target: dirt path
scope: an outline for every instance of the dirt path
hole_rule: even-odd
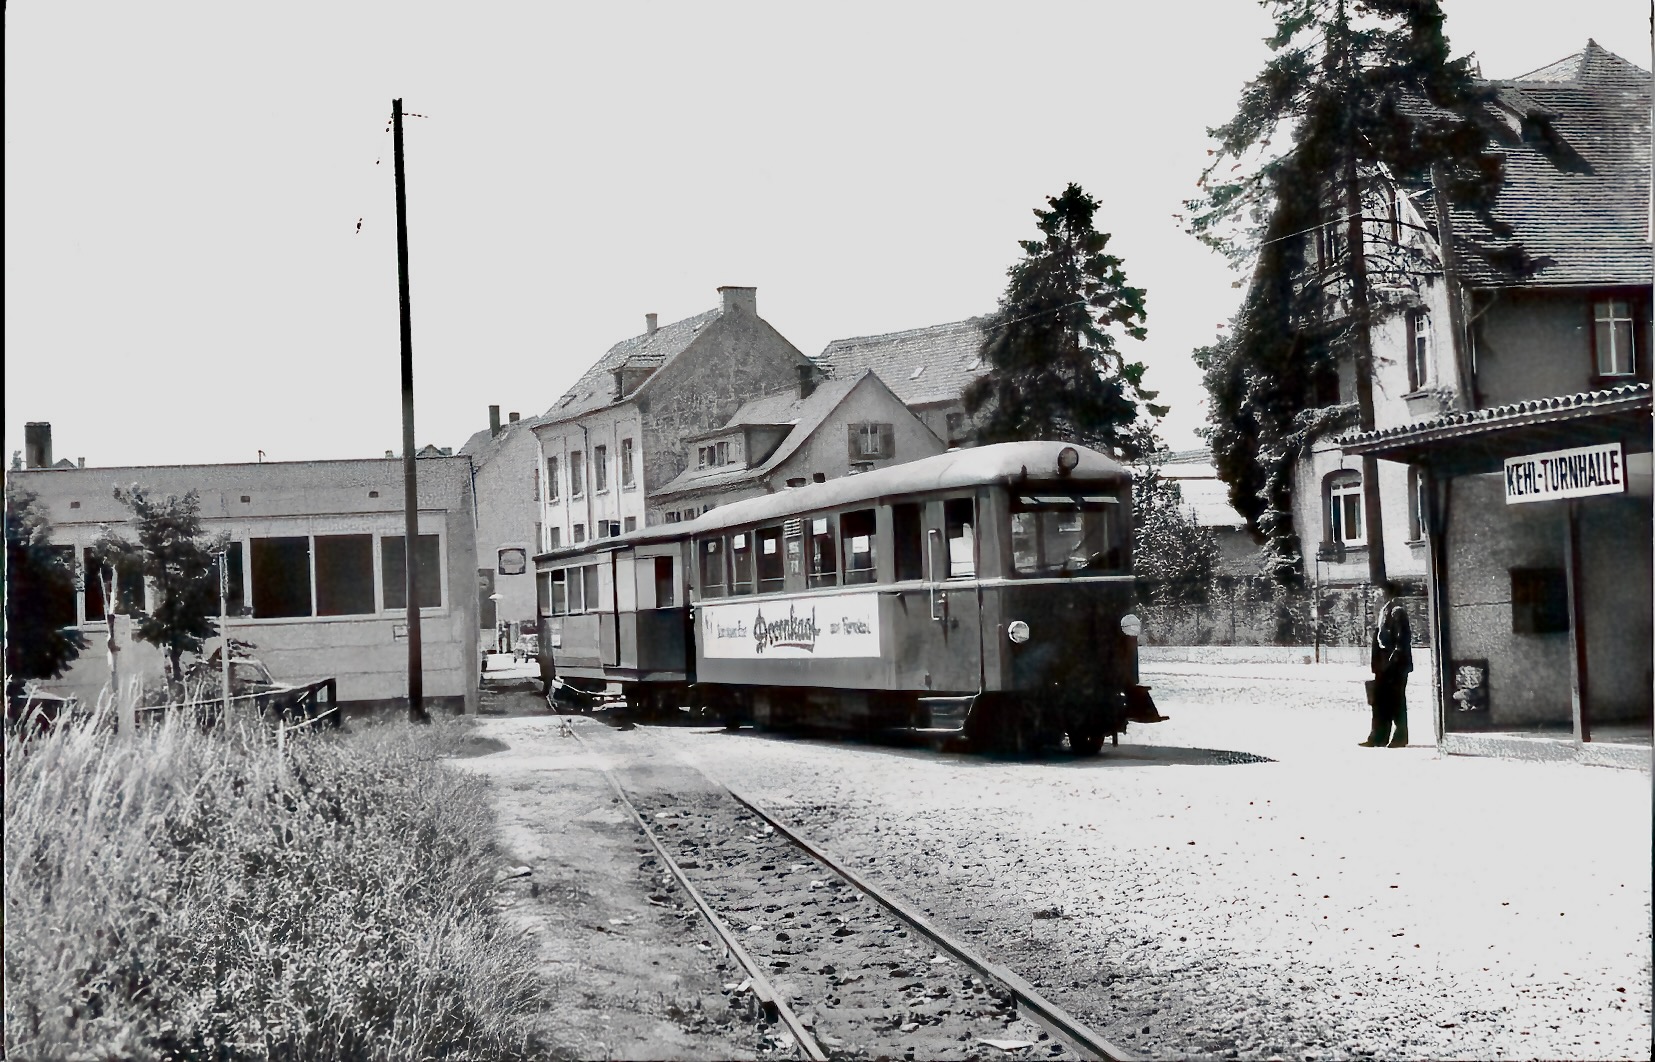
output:
[[[493,782],[495,807],[511,867],[530,871],[504,879],[500,894],[508,916],[538,940],[549,990],[549,1003],[538,1030],[552,1057],[578,1059],[748,1059],[759,1057],[755,1029],[730,1007],[723,985],[741,977],[719,952],[705,947],[703,928],[649,900],[650,882],[640,867],[648,848],[616,803],[597,758],[561,731],[560,719],[547,715],[530,693],[497,693],[484,706],[504,710],[515,718],[480,720],[476,732],[479,755],[455,761],[458,766],[481,773]],[[574,719],[573,727],[597,727],[591,720]]]

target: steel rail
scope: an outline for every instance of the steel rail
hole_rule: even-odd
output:
[[[955,940],[911,906],[869,882],[757,803],[740,793],[698,763],[695,768],[804,851],[914,927],[936,944],[964,963],[1004,984],[1023,1007],[1039,1016],[1049,1028],[1070,1040],[1071,1046],[1106,1062],[1134,1062],[1133,1058],[1040,994],[1032,984],[1005,966],[985,960],[963,943]]]
[[[802,1054],[812,1062],[828,1062],[826,1055],[789,1005],[787,999],[774,988],[757,963],[739,942],[734,933],[694,886],[626,794],[614,772],[604,765],[601,771],[620,801],[668,869],[724,944],[727,950],[747,972],[754,993],[763,1007],[772,1010],[793,1036]],[[595,750],[571,730],[577,742],[590,751]]]

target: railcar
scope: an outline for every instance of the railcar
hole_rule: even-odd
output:
[[[1062,443],[1024,442],[972,448],[721,506],[689,522],[658,526],[538,556],[544,665],[566,684],[591,692],[617,682],[630,705],[648,712],[686,707],[733,725],[898,728],[965,735],[980,745],[1022,751],[1066,737],[1074,751],[1091,755],[1133,721],[1160,718],[1137,672],[1138,619],[1132,614],[1131,473],[1106,455]]]

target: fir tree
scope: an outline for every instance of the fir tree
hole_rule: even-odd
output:
[[[214,553],[222,549],[222,542],[201,530],[199,495],[193,490],[182,496],[152,497],[148,490],[136,484],[127,489],[115,488],[113,496],[130,510],[137,540],[135,544],[107,535],[105,547],[112,560],[123,551],[141,556],[143,574],[156,592],[154,611],[136,617],[134,636],[159,647],[167,656],[169,680],[176,692],[182,690],[183,672],[181,657],[184,652],[200,653],[205,640],[218,632],[213,619],[219,607]]]
[[[6,680],[8,699],[21,693],[26,680],[60,677],[69,667],[87,644],[74,625],[75,579],[71,561],[66,565],[62,548],[52,545],[52,529],[48,512],[35,495],[12,479],[7,481],[5,491],[5,531],[6,545],[5,600]]]
[[[1485,238],[1480,244],[1439,239],[1444,256],[1470,249],[1510,272],[1526,268],[1521,252],[1505,241],[1510,232],[1489,214],[1503,177],[1491,139],[1506,133],[1488,109],[1494,90],[1475,79],[1467,59],[1452,59],[1436,0],[1265,0],[1276,20],[1271,61],[1244,90],[1234,119],[1209,133],[1217,143],[1198,198],[1189,202],[1191,231],[1253,274],[1231,336],[1195,355],[1208,375],[1211,444],[1236,506],[1269,541],[1283,576],[1303,569],[1291,509],[1293,466],[1315,440],[1350,427],[1374,427],[1372,328],[1385,314],[1401,311],[1426,275],[1437,271],[1401,214],[1396,195],[1417,198],[1442,217],[1448,200],[1479,215]],[[1362,460],[1369,540],[1382,542],[1376,459]],[[1326,392],[1342,361],[1354,366],[1355,402],[1343,405]],[[1383,549],[1369,551],[1370,580],[1385,580]],[[1290,147],[1271,155],[1272,138],[1290,133]]]
[[[975,419],[978,442],[1060,438],[1135,457],[1141,432],[1132,430],[1142,411],[1158,419],[1168,410],[1152,402],[1157,393],[1142,388],[1144,364],[1128,361],[1117,348],[1113,328],[1138,341],[1146,337],[1144,291],[1128,285],[1121,259],[1105,253],[1110,234],[1097,232],[1093,220],[1099,204],[1073,183],[1060,196],[1048,198],[1049,210],[1034,210],[1042,238],[1020,242],[1025,256],[1008,270],[1010,280],[997,312],[986,323],[981,359],[988,372],[967,388],[963,404]]]

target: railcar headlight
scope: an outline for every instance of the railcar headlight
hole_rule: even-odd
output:
[[[1130,637],[1138,637],[1142,631],[1142,620],[1134,614],[1128,613],[1121,617],[1120,626],[1122,633]]]
[[[1071,446],[1064,446],[1058,455],[1058,470],[1060,475],[1067,475],[1078,466],[1079,458],[1078,450]]]
[[[1024,621],[1018,620],[1008,624],[1007,629],[1008,638],[1014,643],[1021,644],[1027,641],[1030,635],[1029,625]]]

